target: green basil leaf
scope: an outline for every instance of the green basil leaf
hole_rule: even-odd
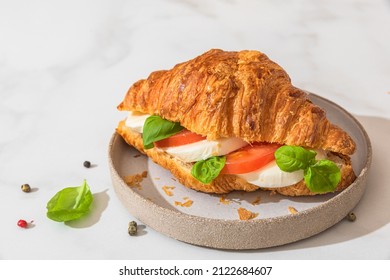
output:
[[[93,200],[93,196],[87,183],[85,179],[81,186],[73,187],[69,187],[65,188],[58,192],[51,198],[47,204],[47,217],[55,221],[62,222],[74,220],[79,218],[83,216],[88,213]]]
[[[201,182],[207,184],[211,182],[218,176],[225,165],[226,159],[226,157],[222,156],[215,156],[208,158],[209,159],[199,161],[194,164],[191,171],[192,176],[199,180]]]
[[[340,170],[337,165],[333,162],[329,160],[321,160],[314,164],[310,166],[305,170],[304,174],[304,178],[306,185],[312,192],[317,193],[322,193],[331,192],[335,190],[337,186],[341,179],[341,174]]]
[[[147,118],[144,123],[142,135],[144,148],[149,149],[154,147],[154,142],[167,138],[181,131],[183,128],[179,123],[166,120],[158,116],[153,115]]]
[[[299,146],[283,146],[275,151],[275,159],[278,166],[282,171],[289,172],[293,172],[299,170],[304,170],[311,165],[315,163],[316,152],[311,150],[307,150]]]

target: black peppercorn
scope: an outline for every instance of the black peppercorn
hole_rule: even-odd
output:
[[[83,165],[85,166],[83,167],[90,168],[91,166],[91,162],[89,161],[84,161]]]

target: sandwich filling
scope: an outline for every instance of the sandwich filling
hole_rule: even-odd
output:
[[[204,136],[196,134],[184,128],[177,124],[168,121],[161,126],[169,126],[168,130],[174,131],[173,133],[159,138],[151,144],[145,144],[145,137],[144,142],[145,148],[152,148],[159,149],[184,162],[193,164],[192,175],[203,183],[207,183],[220,174],[233,174],[241,178],[254,185],[264,188],[279,188],[296,184],[305,178],[309,172],[313,172],[309,167],[315,165],[322,160],[329,161],[326,152],[321,150],[310,151],[306,153],[299,154],[298,158],[305,158],[297,165],[302,165],[292,169],[285,169],[278,164],[275,158],[275,153],[283,145],[266,143],[248,143],[239,138],[233,137],[217,139],[212,141],[208,140]],[[146,123],[150,119],[151,115],[134,112],[130,112],[125,122],[126,126],[132,131],[144,136]],[[215,174],[205,176],[201,173],[208,173],[208,166],[218,171]],[[288,153],[281,156],[283,160],[291,161]],[[160,128],[158,128],[156,133],[160,133]],[[337,174],[333,177],[339,176],[339,169]]]

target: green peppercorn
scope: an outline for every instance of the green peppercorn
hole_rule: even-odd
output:
[[[84,161],[83,165],[85,166],[83,167],[90,168],[91,166],[91,162],[89,161]]]
[[[356,220],[356,216],[353,212],[349,212],[351,213],[348,213],[347,218],[349,221],[354,222]]]
[[[129,221],[128,231],[129,235],[133,236],[137,234],[137,223],[135,221],[131,221],[130,223]]]
[[[31,188],[29,184],[23,184],[21,187],[22,191],[27,193],[31,191]]]

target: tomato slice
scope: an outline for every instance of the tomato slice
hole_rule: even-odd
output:
[[[196,142],[207,139],[203,136],[190,131],[186,129],[183,129],[183,130],[176,134],[164,139],[154,142],[154,146],[162,148],[163,147],[170,147],[179,146]]]
[[[221,172],[223,174],[241,174],[250,172],[259,169],[275,159],[274,155],[275,151],[282,145],[275,144],[263,143],[253,143],[229,154],[226,157],[226,163],[224,167]]]

